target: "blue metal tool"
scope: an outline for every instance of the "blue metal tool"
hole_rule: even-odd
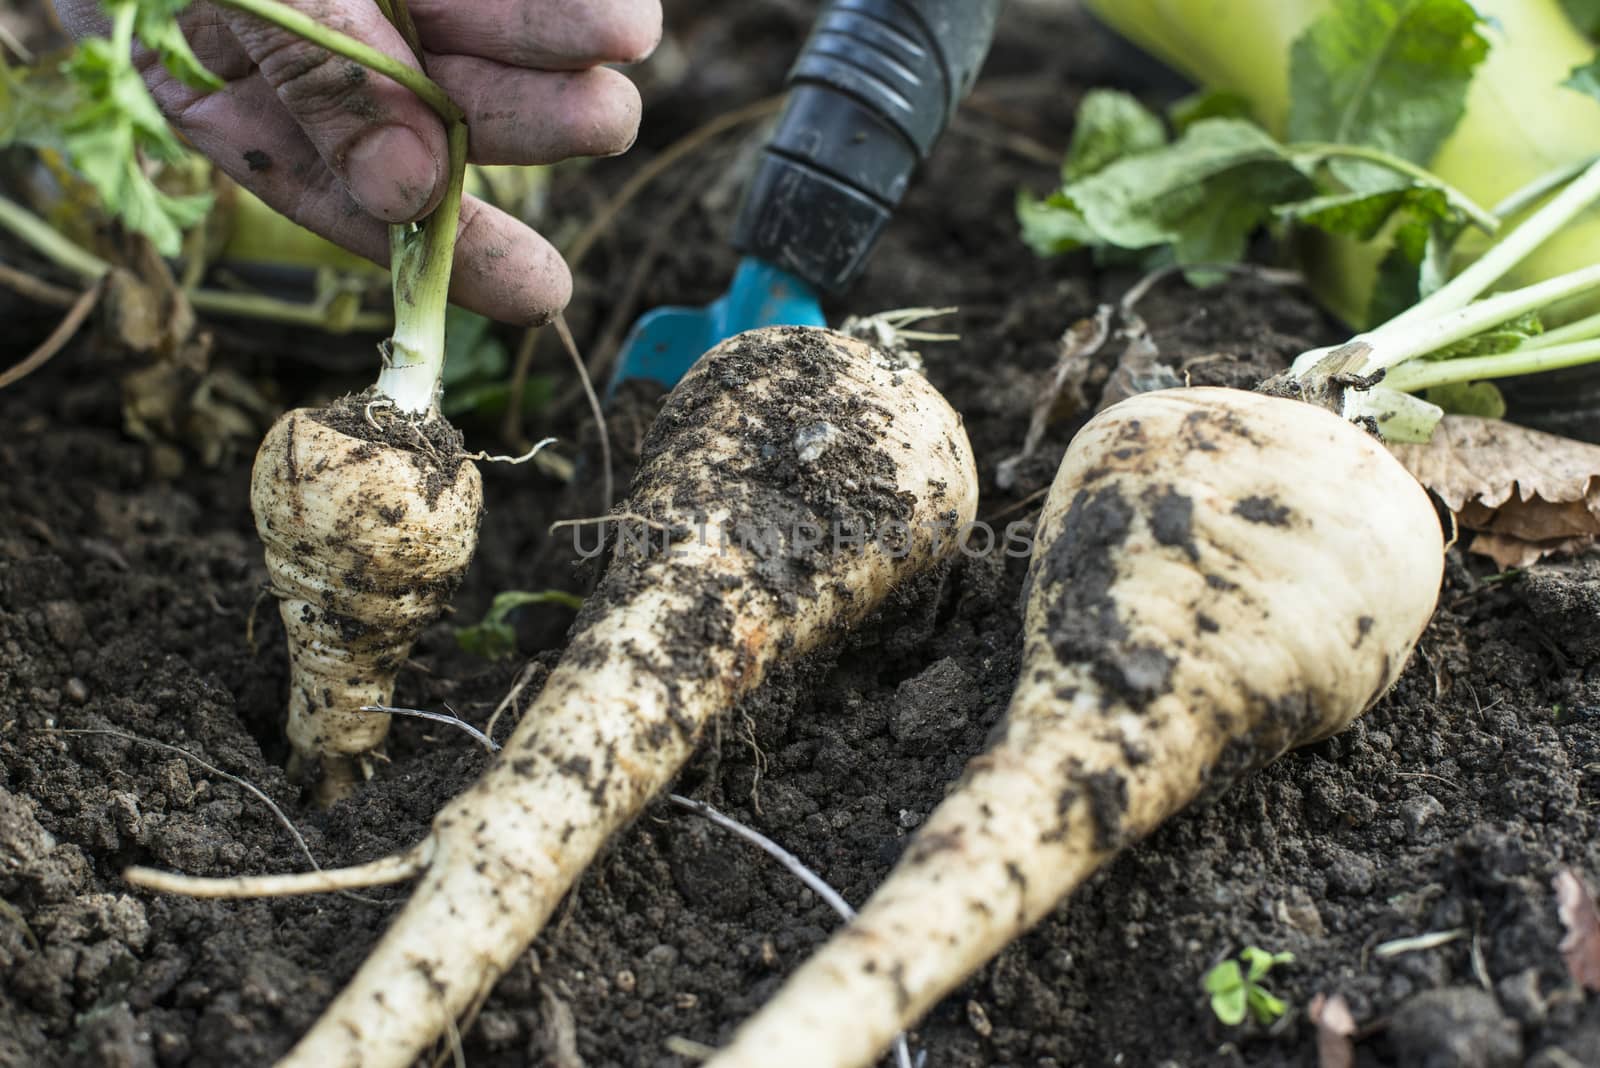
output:
[[[768,325],[826,325],[819,294],[841,292],[860,274],[871,250],[905,192],[914,169],[926,158],[976,76],[990,44],[1002,0],[832,0],[822,12],[789,76],[790,97],[744,198],[732,242],[745,255],[725,296],[704,307],[663,307],[646,313],[635,323],[619,354],[607,396],[623,382],[639,378],[673,386],[707,349],[742,331]]]

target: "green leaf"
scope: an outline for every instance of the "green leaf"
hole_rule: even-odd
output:
[[[1240,956],[1248,968],[1247,977],[1248,982],[1253,983],[1265,977],[1273,967],[1282,964],[1292,963],[1294,959],[1293,954],[1287,952],[1271,953],[1253,945],[1241,949]]]
[[[106,211],[132,230],[146,235],[161,254],[171,256],[179,253],[183,231],[200,223],[213,203],[209,195],[174,196],[158,188],[146,169],[146,162],[169,163],[184,159],[186,152],[151,97],[126,47],[120,49],[103,38],[86,38],[59,69],[73,89],[71,108],[58,118],[59,147],[97,193]],[[177,32],[173,19],[185,0],[136,0],[118,0],[102,4],[126,32],[130,13],[136,33],[141,25],[157,42],[156,49],[177,47],[168,37]],[[19,131],[38,135],[36,126]],[[192,59],[184,42],[182,51]]]
[[[1216,994],[1239,988],[1244,983],[1239,961],[1228,958],[1209,969],[1202,978],[1203,989],[1208,993]]]
[[[1446,413],[1477,416],[1494,419],[1501,419],[1506,415],[1507,405],[1502,392],[1492,382],[1474,382],[1470,383],[1457,383],[1429,388],[1424,394],[1426,401],[1439,407]]]
[[[448,417],[454,419],[471,413],[483,418],[491,418],[505,411],[512,394],[509,381],[493,381],[462,385],[444,394],[440,402],[441,412]],[[548,405],[554,396],[554,384],[548,376],[530,376],[524,383],[521,408],[525,413],[536,412]]]
[[[145,46],[157,53],[166,69],[177,79],[193,88],[211,91],[223,88],[224,82],[203,66],[192,50],[176,20],[178,14],[191,0],[137,0],[138,14],[135,23],[135,33]]]
[[[1370,192],[1362,191],[1328,194],[1274,208],[1278,217],[1314,226],[1336,235],[1348,236],[1365,241],[1375,238],[1397,213],[1404,213],[1424,222],[1450,217],[1452,209],[1443,191],[1433,186],[1413,185],[1407,187]]]
[[[1131,95],[1120,91],[1099,89],[1089,91],[1080,103],[1072,138],[1062,169],[1063,180],[1068,182],[1096,173],[1117,159],[1164,146],[1169,141],[1161,119]]]
[[[1312,24],[1291,48],[1289,137],[1293,140],[1372,146],[1418,164],[1429,162],[1460,121],[1473,74],[1488,53],[1488,42],[1480,31],[1481,17],[1468,0],[1334,0],[1332,10]],[[1361,162],[1341,159],[1331,166],[1351,189],[1383,189],[1397,184],[1392,171]]]
[[[1180,99],[1168,108],[1168,118],[1174,129],[1180,135],[1190,127],[1201,121],[1217,118],[1229,118],[1255,122],[1255,117],[1249,100],[1241,94],[1227,90],[1203,90]]]
[[[1202,981],[1205,992],[1209,994],[1212,1011],[1221,1022],[1229,1026],[1236,1026],[1244,1022],[1247,1011],[1247,991],[1240,970],[1239,961],[1230,959],[1219,963],[1206,973]]]
[[[1600,99],[1600,54],[1586,63],[1572,68],[1568,76],[1560,85],[1575,90],[1596,99]]]
[[[1041,200],[1026,189],[1018,191],[1015,209],[1024,242],[1040,257],[1058,255],[1097,243],[1097,236],[1071,201],[1058,191]]]
[[[1251,986],[1247,992],[1249,1009],[1259,1023],[1265,1026],[1274,1023],[1286,1013],[1287,1007],[1284,1002],[1259,986]]]
[[[1562,5],[1571,20],[1581,32],[1591,37],[1600,36],[1600,0],[1561,0]]]
[[[511,613],[521,607],[537,604],[555,604],[575,610],[582,607],[582,598],[564,591],[548,590],[539,592],[516,591],[502,592],[495,597],[483,620],[478,624],[457,628],[456,637],[458,645],[463,651],[488,659],[501,659],[516,653],[516,628],[507,620]]]
[[[1100,242],[1124,248],[1143,248],[1166,244],[1174,245],[1180,263],[1226,262],[1239,258],[1249,232],[1267,217],[1274,203],[1306,197],[1313,189],[1277,142],[1254,124],[1232,119],[1209,119],[1195,124],[1178,141],[1166,147],[1121,159],[1094,175],[1066,186],[1060,193],[1078,212]]]
[[[491,322],[485,317],[451,305],[446,312],[446,353],[442,382],[446,388],[472,381],[480,381],[499,378],[508,372],[510,361],[506,347],[491,331]]]

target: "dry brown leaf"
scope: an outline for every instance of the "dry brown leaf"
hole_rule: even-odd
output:
[[[1470,546],[1471,551],[1489,558],[1503,571],[1528,567],[1547,557],[1562,555],[1577,555],[1594,547],[1599,539],[1593,536],[1583,536],[1534,541],[1525,540],[1512,536],[1483,532],[1475,534]]]
[[[1464,529],[1483,532],[1473,543],[1472,550],[1492,558],[1502,567],[1524,566],[1550,554],[1587,550],[1600,534],[1600,447],[1492,419],[1448,414],[1425,445],[1393,444],[1389,447],[1415,477],[1444,501]]]
[[[1312,1000],[1308,1009],[1309,1015],[1317,1030],[1318,1068],[1353,1068],[1355,1060],[1353,1037],[1356,1032],[1356,1024],[1346,1001],[1340,993],[1329,997],[1319,992]]]
[[[1590,991],[1600,991],[1600,910],[1580,877],[1571,868],[1559,872],[1552,881],[1557,899],[1558,914],[1567,933],[1558,947],[1573,980]]]

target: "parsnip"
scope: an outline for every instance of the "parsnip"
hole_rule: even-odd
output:
[[[376,866],[369,881],[390,881],[423,871],[422,881],[405,910],[331,1008],[282,1063],[318,1068],[406,1066],[518,957],[575,879],[614,832],[669,781],[715,716],[760,682],[773,662],[809,651],[879,605],[890,592],[955,549],[955,531],[974,517],[977,475],[961,421],[926,380],[861,342],[826,331],[785,328],[743,334],[708,353],[674,391],[648,438],[627,511],[650,521],[648,530],[624,528],[605,578],[576,622],[569,647],[535,703],[481,781],[441,811],[427,840],[405,857]],[[193,893],[231,894],[353,885],[361,872],[212,883],[134,871],[128,877],[144,885]],[[835,543],[834,531],[866,535],[864,544]]]
[[[328,801],[347,794],[359,780],[361,760],[383,741],[390,716],[360,711],[363,707],[390,704],[397,671],[423,627],[438,615],[473,559],[482,504],[481,481],[475,466],[461,455],[458,436],[434,416],[435,443],[422,436],[428,428],[394,416],[390,409],[354,400],[322,410],[297,409],[280,418],[260,445],[252,475],[251,502],[288,640],[291,672],[288,731],[293,753],[291,774],[317,780],[317,795]],[[380,418],[394,440],[381,441]]]
[[[1444,560],[1440,527],[1426,494],[1375,438],[1325,410],[1296,401],[1231,390],[1191,389],[1144,394],[1115,405],[1087,424],[1070,447],[1043,511],[1029,575],[1022,672],[1001,736],[920,829],[901,861],[853,922],[826,944],[706,1068],[861,1068],[946,993],[1044,915],[1109,858],[1205,791],[1221,789],[1245,771],[1343,728],[1381,697],[1402,670],[1435,605]]]

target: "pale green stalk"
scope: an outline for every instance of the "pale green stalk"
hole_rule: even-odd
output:
[[[1372,331],[1372,337],[1384,338],[1413,325],[1463,307],[1474,300],[1585,211],[1600,197],[1600,163],[1593,163],[1548,203],[1442,287],[1404,312]]]
[[[426,221],[390,227],[391,260],[396,330],[384,351],[384,365],[375,388],[405,414],[426,417],[436,411],[445,355],[444,327],[466,164],[467,132],[460,108],[422,72],[322,24],[276,0],[217,0],[221,5],[253,15],[400,83],[433,108],[447,125],[449,140],[449,184],[441,204]]]
[[[447,124],[463,120],[463,112],[439,86],[420,71],[356,39],[339,32],[276,0],[214,0],[218,5],[246,12],[292,33],[305,40],[358,63],[403,85],[427,103]]]
[[[9,232],[51,262],[86,283],[93,283],[112,269],[112,265],[68,239],[35,214],[4,196],[0,196],[0,229]],[[326,310],[318,304],[303,304],[259,294],[206,289],[197,289],[184,294],[191,305],[198,312],[325,329],[330,328]],[[359,312],[342,330],[365,333],[381,332],[389,328],[392,317],[382,312]]]
[[[1409,394],[1437,386],[1530,374],[1586,364],[1600,359],[1600,338],[1570,344],[1530,349],[1522,348],[1507,353],[1431,361],[1414,361],[1396,369],[1385,377],[1383,385]]]
[[[391,265],[395,312],[395,328],[377,384],[377,391],[392,399],[399,411],[422,415],[436,408],[445,355],[445,322],[452,262],[463,192],[468,128],[458,122],[450,128],[450,180],[440,207],[419,227],[391,227]]]

